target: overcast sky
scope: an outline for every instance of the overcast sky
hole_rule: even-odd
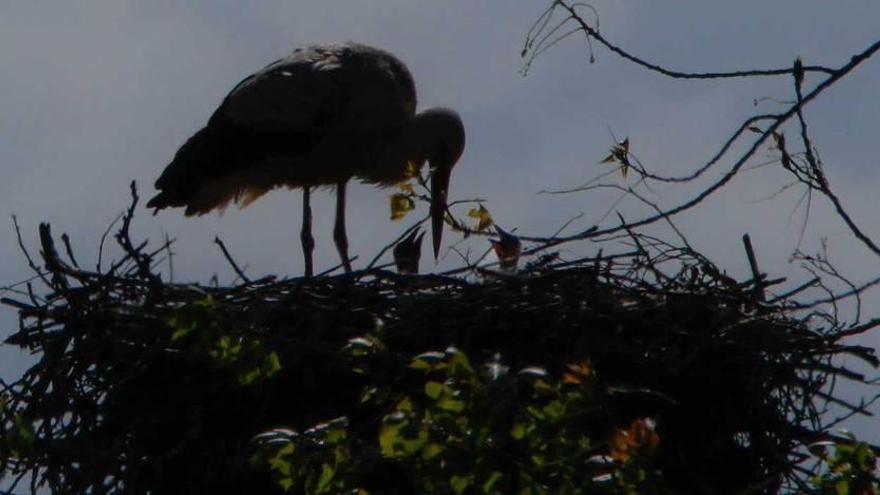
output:
[[[404,59],[416,79],[421,107],[446,106],[458,109],[467,127],[468,147],[452,177],[452,199],[482,197],[500,225],[533,235],[549,235],[569,218],[584,215],[571,229],[585,229],[602,219],[614,197],[606,194],[545,195],[538,191],[575,185],[607,169],[600,164],[615,136],[631,138],[631,149],[650,170],[669,174],[690,171],[705,162],[745,117],[782,108],[771,101],[754,107],[755,98],[793,99],[791,77],[718,81],[674,81],[643,70],[595,45],[596,62],[590,65],[583,36],[571,37],[538,59],[525,77],[520,53],[525,32],[550,0],[420,1],[407,0],[311,1],[106,1],[68,2],[4,1],[0,7],[0,218],[17,213],[27,243],[36,254],[37,224],[49,220],[56,234],[68,231],[82,264],[94,262],[101,233],[128,203],[128,182],[136,179],[143,197],[152,195],[152,183],[180,145],[204,124],[223,97],[240,79],[297,47],[316,42],[354,40],[382,47]],[[722,70],[789,67],[797,55],[809,64],[840,66],[879,37],[880,4],[872,0],[726,1],[595,0],[603,35],[649,61],[682,70]],[[164,211],[154,218],[142,209],[132,232],[158,241],[167,233],[176,240],[175,280],[206,282],[215,272],[226,283],[234,277],[211,240],[219,234],[251,275],[299,276],[303,266],[298,236],[301,198],[299,192],[275,191],[248,208],[187,220],[177,211]],[[750,232],[763,268],[773,275],[804,277],[788,259],[795,246],[805,209],[796,209],[802,190],[796,188],[763,202],[789,180],[776,166],[754,170],[677,221],[696,247],[735,276],[748,273],[739,237]],[[808,108],[807,115],[831,181],[866,232],[880,239],[876,142],[880,121],[880,57],[867,62]],[[360,185],[349,188],[349,237],[352,253],[368,259],[409,224],[388,220],[388,192]],[[803,249],[814,253],[826,236],[833,261],[857,282],[880,274],[880,263],[847,235],[824,200],[815,202]],[[313,195],[318,271],[339,262],[331,243],[333,200],[330,192]],[[9,223],[0,233],[0,286],[30,276]],[[30,360],[16,349],[0,345],[0,377],[16,377]],[[683,202],[694,187],[657,187],[650,198],[667,207]],[[16,315],[0,307],[0,338],[15,331]],[[880,435],[864,422],[853,425],[868,440],[880,442]],[[646,212],[624,203],[621,207],[631,220]],[[476,240],[471,249],[484,249],[485,240]],[[431,264],[426,248],[422,269]],[[765,146],[756,158],[771,156]],[[875,347],[880,338],[862,339]],[[592,245],[572,248],[590,253]],[[820,79],[809,76],[808,88]]]

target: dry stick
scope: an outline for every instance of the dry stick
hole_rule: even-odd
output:
[[[107,273],[114,277],[118,270],[123,273],[123,277],[129,272],[131,263],[137,263],[137,261],[133,259],[133,254],[138,256],[142,249],[146,247],[148,240],[144,240],[138,247],[124,247],[125,255],[118,261],[113,264],[108,268]],[[117,240],[122,233],[116,233]],[[122,268],[126,268],[123,271]]]
[[[314,278],[319,278],[327,275],[339,269],[344,267],[343,263],[339,263],[324,271],[317,274]],[[356,276],[367,273],[370,270],[363,270],[342,274],[345,276],[354,274]],[[359,256],[355,255],[349,259],[349,262],[353,262],[359,259]],[[383,266],[390,266],[390,264],[382,265]]]
[[[155,275],[151,273],[149,257],[142,254],[141,251],[146,245],[146,241],[136,248],[132,244],[129,231],[131,222],[133,218],[135,209],[139,201],[135,180],[130,182],[130,191],[132,199],[131,204],[122,218],[123,222],[122,226],[115,236],[117,241],[126,253],[133,261],[137,265],[139,275],[145,278],[156,279]]]
[[[563,223],[551,237],[555,237],[559,235],[566,229],[574,222],[584,217],[584,213],[580,212]]]
[[[64,275],[66,271],[63,263],[60,258],[54,245],[49,224],[42,222],[39,226],[39,233],[42,250],[41,252],[47,268],[53,275],[53,287],[57,287],[60,290],[65,290],[69,288],[69,284]]]
[[[840,274],[838,270],[831,263],[828,258],[827,251],[827,247],[823,240],[823,250],[825,253],[820,265],[816,267],[822,272],[834,278],[848,286],[850,290],[855,290],[856,287],[854,283],[844,276]],[[861,321],[862,305],[862,300],[861,293],[856,293],[855,298],[855,321]]]
[[[858,286],[853,290],[837,294],[834,299],[838,300],[845,299],[849,297],[855,296],[867,290],[880,284],[880,276]],[[817,299],[808,303],[800,303],[795,306],[798,309],[804,309],[830,303],[832,302],[831,298],[820,298],[822,299]],[[819,277],[814,278],[814,283],[818,283]]]
[[[853,234],[871,251],[876,255],[880,256],[880,247],[867,235],[861,230],[846,211],[836,194],[826,187],[820,191],[832,202],[836,211],[841,218]]]
[[[422,224],[427,221],[430,215],[423,218],[413,225],[408,228],[399,236],[393,241],[382,248],[379,252],[370,262],[367,266],[366,271],[374,267],[374,266],[382,257],[386,253],[396,245],[403,239],[415,230],[421,227]]]
[[[866,322],[857,326],[852,327],[846,330],[844,330],[835,334],[835,338],[838,339],[855,335],[858,335],[873,329],[880,325],[880,318],[874,318]]]
[[[749,234],[744,234],[742,239],[746,252],[752,274],[754,286],[753,288],[756,299],[757,298],[761,301],[765,301],[766,298],[764,288],[765,287],[762,274],[759,269],[754,251]]]
[[[46,277],[44,272],[34,263],[33,259],[24,244],[21,233],[20,227],[18,223],[16,215],[12,215],[13,224],[19,246],[27,261],[29,266],[35,273],[48,287],[52,285]]]
[[[173,261],[174,253],[172,249],[171,250],[171,245],[173,241],[169,236],[167,232],[165,232],[165,239],[167,248],[168,256],[169,278],[169,282],[174,282],[174,268]]]
[[[74,256],[69,237],[67,233],[63,233],[61,236],[65,249],[67,255],[74,267],[80,268],[78,263]]]
[[[125,212],[121,212],[114,218],[105,230],[102,235],[100,241],[96,267],[96,271],[100,274],[102,270],[101,265],[102,265],[103,249],[106,238],[109,234],[115,224],[121,219]]]
[[[631,54],[619,47],[611,43],[596,30],[589,25],[579,16],[574,7],[560,0],[556,0],[556,4],[561,6],[569,12],[571,19],[575,20],[587,36],[591,37],[613,52],[625,59],[650,70],[677,79],[708,79],[735,78],[757,76],[773,76],[784,75],[794,73],[792,68],[780,69],[746,70],[722,72],[709,72],[697,73],[674,71],[646,61]],[[833,75],[834,69],[822,66],[804,66],[803,72],[820,72]]]
[[[808,289],[815,286],[820,280],[818,277],[815,277],[800,285],[781,294],[775,296],[768,300],[767,303],[774,304],[779,301],[789,299],[795,295]]]
[[[238,266],[230,254],[222,240],[216,235],[214,242],[219,246],[224,256],[238,276],[246,283],[251,283],[251,281]]]
[[[717,163],[724,157],[738,139],[756,123],[763,120],[773,120],[778,118],[778,115],[763,114],[750,117],[739,126],[710,160],[690,174],[677,177],[668,177],[654,174],[642,169],[635,169],[642,177],[660,182],[673,183],[679,183],[690,182],[702,175]]]
[[[649,252],[644,248],[640,239],[639,236],[634,233],[633,230],[627,227],[626,231],[632,241],[635,244],[638,254],[634,259],[643,258],[645,262],[644,268],[654,274],[655,279],[659,285],[666,278],[657,267]],[[617,211],[617,216],[622,226],[627,226],[625,219],[621,213]],[[637,268],[642,263],[638,262],[634,268]]]
[[[807,124],[802,111],[802,107],[798,107],[797,114],[801,132],[801,138],[805,149],[806,157],[811,169],[814,179],[819,183],[820,189],[826,189],[828,185],[823,173],[820,168],[816,158],[813,152],[813,147],[809,136]],[[803,100],[802,88],[804,76],[803,66],[800,59],[796,59],[793,69],[793,73],[795,82],[795,90],[798,103]]]
[[[823,425],[823,428],[827,431],[833,430],[837,426],[855,416],[861,414],[856,410],[852,410],[836,418],[832,421]],[[860,401],[861,407],[864,409],[868,409],[880,400],[880,393],[867,401]]]

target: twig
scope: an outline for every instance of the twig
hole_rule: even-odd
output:
[[[749,234],[743,234],[742,241],[745,248],[753,279],[755,297],[761,301],[765,301],[765,297],[763,277],[759,269],[754,251]]]
[[[106,239],[110,232],[114,226],[123,216],[125,212],[121,212],[114,218],[105,230],[102,235],[100,239],[97,260],[96,267],[96,271],[100,273],[102,272],[102,266],[103,250]]]
[[[675,79],[718,79],[763,76],[776,76],[792,74],[794,70],[790,68],[778,69],[757,69],[711,72],[686,72],[667,69],[659,65],[651,63],[633,55],[612,43],[605,38],[595,29],[588,24],[580,17],[572,6],[563,1],[555,1],[554,5],[559,5],[569,13],[571,19],[576,22],[587,37],[594,39],[614,53],[638,65],[653,71]],[[833,74],[835,70],[822,66],[804,66],[803,72],[816,72],[828,74]]]
[[[218,245],[227,261],[231,266],[239,278],[240,278],[246,283],[250,283],[251,281],[244,273],[239,267],[230,254],[222,240],[217,236],[215,236],[214,243]]]
[[[69,237],[67,233],[62,233],[61,238],[65,247],[65,250],[69,260],[70,260],[74,267],[79,268],[79,265],[77,261],[74,256]]]
[[[16,215],[12,215],[13,224],[19,246],[27,261],[30,268],[47,286],[51,285],[44,272],[34,263],[33,259],[24,244],[21,234],[20,226],[19,226]]]

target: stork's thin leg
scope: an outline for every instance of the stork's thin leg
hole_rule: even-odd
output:
[[[310,206],[310,189],[306,185],[303,189],[303,217],[301,233],[301,239],[305,261],[305,277],[309,278],[313,276],[313,258],[314,240],[312,236],[312,214]]]
[[[337,184],[337,195],[336,216],[334,228],[334,240],[342,261],[345,272],[349,274],[352,270],[348,254],[348,244],[345,225],[345,207],[346,181],[342,181]]]

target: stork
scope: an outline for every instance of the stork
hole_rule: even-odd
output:
[[[352,42],[341,44],[313,45],[296,51],[244,79],[232,89],[205,125],[182,145],[154,185],[160,191],[146,204],[156,212],[167,207],[184,207],[186,216],[201,215],[234,202],[243,208],[275,187],[303,188],[303,217],[300,237],[305,258],[305,276],[313,274],[310,191],[317,186],[335,186],[337,195],[334,240],[346,273],[351,271],[345,222],[345,187],[350,178],[385,187],[397,184],[428,162],[431,170],[431,220],[435,260],[440,248],[451,170],[464,151],[465,131],[458,113],[446,108],[432,108],[416,114],[415,82],[405,64],[387,51]]]

